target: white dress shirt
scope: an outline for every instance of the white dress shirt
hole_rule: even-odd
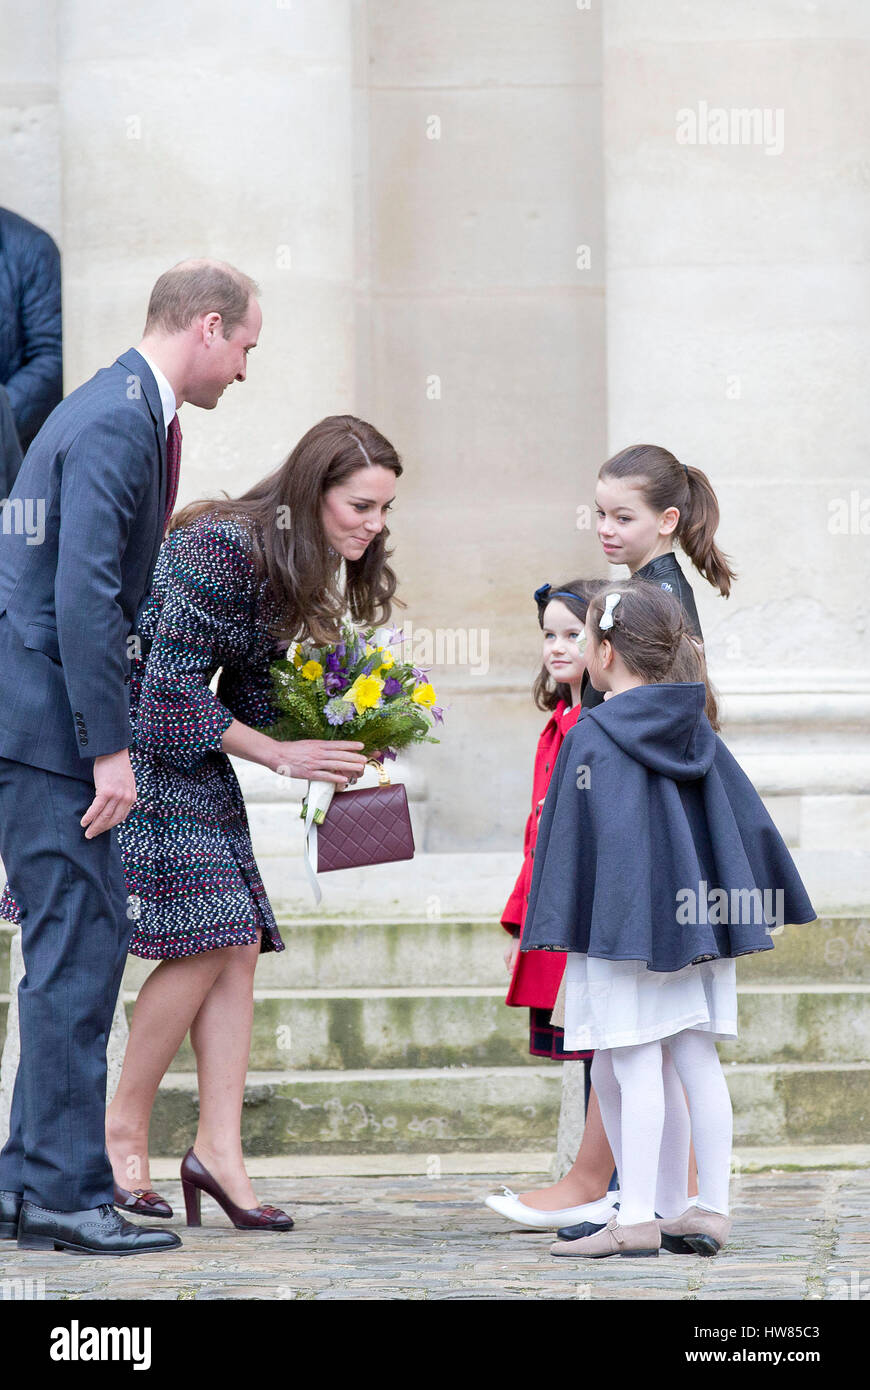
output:
[[[163,413],[165,435],[168,434],[168,428],[177,411],[176,398],[173,389],[165,375],[153,360],[139,347],[138,352],[143,358],[151,371],[156,381],[160,396]]]

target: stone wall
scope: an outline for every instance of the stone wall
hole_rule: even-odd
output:
[[[63,245],[67,388],[138,337],[150,284],[163,267],[192,252],[226,255],[263,284],[264,331],[248,377],[212,414],[187,409],[181,499],[245,487],[277,463],[308,424],[331,410],[365,413],[393,438],[407,463],[392,524],[408,622],[440,661],[433,674],[449,710],[443,745],[406,759],[424,851],[460,856],[474,881],[473,855],[515,852],[522,829],[538,715],[528,696],[539,653],[531,591],[542,581],[605,571],[593,532],[583,524],[598,465],[608,452],[640,438],[662,442],[710,473],[722,504],[721,538],[741,576],[727,604],[697,577],[695,587],[731,743],[761,787],[792,845],[828,856],[823,876],[861,894],[870,764],[868,634],[860,603],[867,575],[866,496],[866,200],[859,175],[866,157],[868,12],[859,0],[811,9],[792,3],[665,4],[502,0],[298,0],[251,6],[158,3],[123,16],[95,0],[16,7],[2,0],[0,200],[47,226]],[[680,122],[716,108],[782,113],[782,146],[681,142]],[[273,832],[283,812],[269,793],[253,813]]]

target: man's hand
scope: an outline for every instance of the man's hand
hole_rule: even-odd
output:
[[[91,839],[125,820],[136,799],[136,786],[127,748],[116,753],[99,756],[94,759],[94,779],[96,795],[80,823],[85,829],[85,839]]]

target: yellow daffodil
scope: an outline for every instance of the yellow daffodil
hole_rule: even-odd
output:
[[[313,660],[308,660],[301,668],[300,673],[302,677],[308,680],[314,680],[322,674],[323,670],[323,666],[318,662]]]
[[[351,687],[342,697],[346,701],[354,704],[358,713],[363,713],[366,709],[374,707],[380,698],[383,688],[383,681],[373,675],[359,676]]]
[[[395,659],[391,653],[381,648],[379,652],[382,656],[382,660],[379,669],[380,671],[389,670],[395,663]]]
[[[437,697],[434,689],[431,684],[426,683],[416,687],[413,692],[411,697],[413,702],[429,707],[434,705]]]
[[[302,666],[304,660],[301,647],[297,645],[292,655],[292,660],[293,664],[297,669]]]

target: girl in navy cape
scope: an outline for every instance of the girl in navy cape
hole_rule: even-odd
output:
[[[657,1254],[661,1245],[677,1253],[716,1254],[728,1237],[732,1106],[715,1043],[737,1035],[736,956],[773,949],[773,927],[813,921],[816,915],[781,837],[752,785],[714,730],[718,717],[701,656],[677,599],[650,582],[636,579],[600,592],[589,604],[585,632],[589,680],[608,696],[600,706],[585,710],[562,744],[540,822],[534,871],[521,949],[566,951],[565,1049],[595,1048],[591,1075],[620,1177],[620,1211],[597,1233],[553,1245],[552,1254],[588,1258]],[[687,1195],[689,1131],[679,1117],[668,1121],[663,1066],[672,1060],[688,1098],[700,1190],[690,1205]]]

